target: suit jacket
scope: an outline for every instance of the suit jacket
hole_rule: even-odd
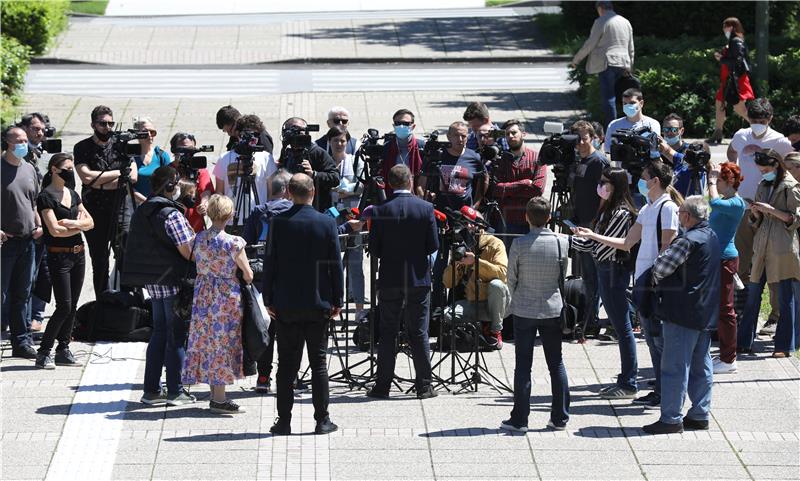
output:
[[[267,246],[264,257],[264,268],[263,293],[265,305],[285,310],[329,309],[334,306],[341,307],[343,303],[343,273],[335,219],[318,212],[312,206],[302,205],[295,205],[287,211],[273,218],[269,229]]]
[[[547,228],[532,228],[530,233],[513,241],[510,250],[508,265],[508,287],[512,297],[510,312],[516,316],[534,319],[547,319],[559,317],[563,303],[559,288],[559,242],[564,269],[566,269],[569,244],[567,237],[556,234]]]
[[[595,74],[606,70],[608,66],[621,67],[631,69],[633,64],[634,56],[634,48],[632,27],[628,20],[612,11],[610,11],[596,19],[592,26],[590,36],[575,56],[572,61],[576,65],[588,56],[586,70],[587,74]]]
[[[384,204],[373,207],[372,220],[369,238],[369,252],[380,259],[379,278],[379,288],[389,288],[429,287],[431,283],[429,255],[436,251],[439,247],[437,228],[432,205],[408,193],[400,193]]]

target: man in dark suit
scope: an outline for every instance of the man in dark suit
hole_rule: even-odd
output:
[[[291,412],[294,400],[292,386],[302,358],[302,346],[305,341],[312,375],[312,397],[316,423],[315,434],[325,434],[338,430],[337,426],[331,422],[328,411],[329,397],[329,384],[326,360],[328,322],[339,315],[343,301],[343,274],[335,220],[318,212],[312,207],[314,196],[314,181],[305,174],[299,173],[292,176],[288,187],[294,206],[272,219],[264,261],[263,293],[265,305],[269,306],[270,315],[277,324],[278,364],[276,383],[278,418],[270,430],[274,435],[287,435],[291,433]]]
[[[372,222],[369,239],[369,252],[380,259],[378,299],[380,314],[377,381],[367,395],[376,398],[388,398],[395,367],[395,342],[402,320],[411,347],[416,374],[415,388],[418,398],[423,399],[437,396],[431,385],[431,369],[428,333],[431,279],[429,256],[439,248],[433,205],[411,195],[412,178],[410,170],[403,163],[390,168],[387,180],[394,192],[393,198],[383,205],[373,207]]]

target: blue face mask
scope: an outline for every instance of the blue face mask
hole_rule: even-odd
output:
[[[775,180],[776,178],[776,171],[766,173],[762,174],[762,179],[765,181],[771,182]]]
[[[14,147],[13,152],[15,157],[19,159],[23,159],[28,153],[29,151],[28,144],[26,141],[25,143],[17,144]]]
[[[681,135],[677,135],[673,137],[666,137],[665,139],[668,144],[672,146],[679,144],[681,140]]]
[[[412,130],[410,126],[400,125],[396,125],[398,126],[394,126],[394,131],[397,137],[402,139],[406,139],[411,136]]]
[[[646,180],[639,178],[637,186],[639,191],[643,196],[647,197],[649,190]]]
[[[636,116],[639,111],[639,107],[638,103],[634,104],[624,104],[623,106],[623,110],[626,116],[628,117],[632,117]]]
[[[600,148],[602,144],[600,140],[598,139],[593,139],[591,143],[595,149],[600,149]]]

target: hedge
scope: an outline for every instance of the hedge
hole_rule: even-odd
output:
[[[2,103],[0,106],[0,119],[2,125],[6,125],[13,119],[15,112],[14,106],[18,100],[18,94],[24,88],[25,76],[29,63],[29,49],[19,43],[16,39],[3,35],[0,39],[0,62],[2,65]]]
[[[0,21],[0,28],[3,34],[16,38],[20,43],[29,47],[32,55],[40,55],[44,53],[51,42],[67,25],[67,13],[69,6],[68,0],[44,0],[34,1],[12,0],[4,0],[0,3],[2,7]]]

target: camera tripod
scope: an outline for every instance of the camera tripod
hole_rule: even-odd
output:
[[[239,156],[237,161],[239,164],[237,170],[236,181],[238,181],[238,186],[235,185],[231,186],[232,193],[235,190],[234,215],[233,222],[230,229],[231,233],[239,234],[243,229],[243,224],[255,206],[259,205],[260,203],[253,170],[253,159],[251,155],[249,158]]]
[[[554,182],[549,199],[552,210],[551,218],[549,224],[549,228],[555,232],[557,226],[559,226],[561,220],[568,219],[570,214],[572,211],[572,200],[569,188],[561,184],[557,178]]]
[[[115,262],[112,275],[109,279],[113,279],[112,289],[117,291],[122,290],[121,276],[123,267],[125,246],[128,232],[124,224],[129,223],[130,219],[127,209],[128,207],[125,197],[130,198],[130,216],[135,211],[136,207],[133,185],[129,176],[130,174],[129,163],[119,169],[121,173],[117,181],[117,188],[114,192],[114,202],[112,210],[114,214],[112,221],[109,226],[108,237],[108,243],[105,248],[105,257],[108,257],[109,252],[114,252]]]

